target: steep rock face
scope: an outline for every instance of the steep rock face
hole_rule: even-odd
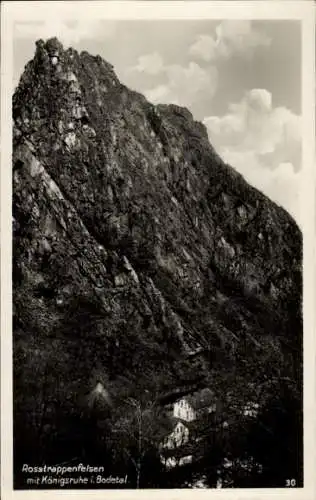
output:
[[[239,381],[239,388],[256,394],[274,373],[292,378],[299,386],[302,341],[301,298],[302,237],[299,228],[288,214],[247,183],[236,171],[221,160],[210,144],[204,126],[196,122],[188,110],[172,105],[153,106],[141,95],[128,89],[119,82],[111,66],[99,57],[64,49],[57,39],[37,42],[35,57],[26,67],[13,98],[14,138],[13,170],[14,260],[14,334],[17,432],[28,430],[30,438],[46,425],[52,427],[60,408],[81,408],[86,394],[100,378],[114,396],[139,393],[145,388],[158,394],[189,384],[207,383],[222,393]],[[43,390],[48,409],[40,422],[35,422],[41,401],[31,400],[31,393]],[[22,422],[26,409],[29,416]]]

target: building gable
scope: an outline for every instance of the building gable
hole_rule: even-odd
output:
[[[195,419],[196,417],[196,413],[195,411],[187,400],[186,398],[182,398],[174,403],[173,417],[178,418],[182,420],[187,421],[191,421]]]
[[[168,448],[176,448],[183,445],[187,443],[189,439],[189,430],[183,423],[179,421],[175,426],[172,432],[165,438],[163,443],[162,444],[163,447]]]

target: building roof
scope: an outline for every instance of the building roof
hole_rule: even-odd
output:
[[[198,390],[200,386],[197,380],[195,383],[189,384],[179,389],[174,389],[174,390],[167,393],[165,393],[159,396],[158,401],[161,405],[166,405],[175,403],[177,400],[181,399],[185,396],[192,393],[197,391]]]
[[[171,433],[179,422],[185,427],[189,429],[189,430],[193,430],[198,427],[198,423],[194,420],[188,421],[181,418],[172,416],[170,419],[172,421],[173,425]]]
[[[185,456],[192,455],[193,452],[195,448],[194,443],[187,443],[180,446],[173,448],[163,448],[160,453],[164,458],[173,457],[177,459],[178,459]]]

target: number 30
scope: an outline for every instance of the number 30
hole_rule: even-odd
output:
[[[296,480],[294,479],[286,479],[286,487],[295,487],[296,485]]]

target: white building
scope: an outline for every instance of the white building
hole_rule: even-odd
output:
[[[179,400],[174,403],[173,412],[173,416],[182,420],[190,422],[196,419],[196,413],[195,411],[186,398],[184,398]]]
[[[197,392],[192,395],[185,396],[174,403],[173,408],[173,417],[188,422],[190,422],[199,418],[200,414],[205,413],[211,413],[215,412],[217,408],[216,404],[214,400],[214,394],[209,388],[205,388],[198,392]]]
[[[175,454],[178,458],[174,456],[164,456],[163,450],[168,450],[177,449],[187,444],[192,438],[192,432],[195,425],[193,422],[199,419],[204,413],[212,413],[216,411],[216,404],[214,401],[214,395],[211,390],[206,388],[191,395],[185,396],[174,402],[170,409],[170,418],[175,421],[173,431],[166,436],[160,446],[161,454],[161,462],[168,468],[179,466],[192,462],[192,455],[185,455],[185,449],[183,456],[179,455],[180,449]]]
[[[180,421],[178,421],[172,432],[167,436],[163,442],[163,447],[169,449],[177,448],[187,443],[189,439],[189,429]]]
[[[161,462],[169,469],[173,468],[177,466],[182,466],[189,463],[192,463],[192,455],[189,455],[181,457],[177,459],[176,457],[172,456],[168,457],[164,457],[162,454],[160,457],[161,458]]]

